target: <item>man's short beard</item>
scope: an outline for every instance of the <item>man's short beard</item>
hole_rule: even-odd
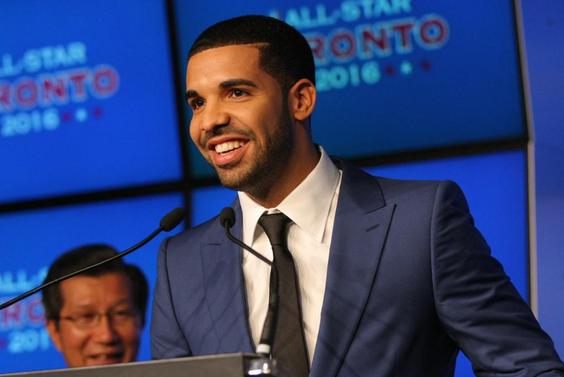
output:
[[[245,192],[252,196],[261,197],[268,193],[279,178],[280,174],[286,166],[293,149],[293,136],[292,123],[288,111],[282,111],[281,115],[274,133],[259,150],[255,160],[251,162],[248,168],[235,177],[221,173],[221,168],[215,168],[222,185],[228,188],[239,191]],[[288,108],[284,105],[283,109]]]

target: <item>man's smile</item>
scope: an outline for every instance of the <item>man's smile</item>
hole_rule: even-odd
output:
[[[209,141],[207,147],[211,159],[214,165],[218,167],[230,167],[227,165],[233,165],[241,160],[248,144],[249,139],[236,138],[238,139],[222,137],[218,139]]]
[[[237,149],[246,144],[247,143],[245,141],[237,140],[234,141],[230,141],[215,145],[214,149],[216,153],[221,154],[223,154],[231,151]]]
[[[87,360],[86,365],[103,365],[112,364],[116,363],[123,362],[123,351],[115,351],[103,352],[87,355]]]

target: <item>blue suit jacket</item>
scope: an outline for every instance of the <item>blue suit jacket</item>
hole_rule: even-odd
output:
[[[353,376],[427,376],[451,376],[459,347],[469,356],[478,376],[564,376],[564,369],[547,335],[541,330],[528,307],[522,300],[496,260],[491,257],[488,246],[474,226],[463,195],[457,186],[450,182],[399,181],[374,178],[361,171],[345,166],[335,222],[319,332],[310,377]],[[240,248],[228,240],[216,217],[208,222],[165,241],[161,247],[151,329],[153,358],[169,358],[182,356],[254,351],[249,329]],[[234,234],[241,238],[241,220],[234,226]],[[238,220],[242,216],[238,202],[234,205]]]

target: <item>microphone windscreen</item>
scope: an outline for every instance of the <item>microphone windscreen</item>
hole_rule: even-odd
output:
[[[224,227],[229,227],[229,228],[233,226],[235,222],[235,213],[232,207],[226,207],[221,211],[220,218],[220,224]]]
[[[169,231],[175,228],[184,218],[184,212],[185,214],[184,208],[178,207],[168,213],[161,219],[160,224],[160,228],[165,231]]]

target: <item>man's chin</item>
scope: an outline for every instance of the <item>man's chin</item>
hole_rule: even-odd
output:
[[[238,174],[220,174],[218,171],[218,176],[220,181],[223,186],[229,189],[237,191],[247,192],[251,192],[260,185],[260,181],[254,177],[249,176],[245,176]]]
[[[267,178],[271,173],[260,164],[246,165],[244,166],[239,163],[234,166],[215,166],[213,167],[222,185],[227,188],[237,191],[252,193],[260,190],[264,185],[267,180]]]
[[[219,179],[222,185],[226,188],[237,191],[244,191],[245,185],[238,179],[230,177],[226,177],[218,174]]]

